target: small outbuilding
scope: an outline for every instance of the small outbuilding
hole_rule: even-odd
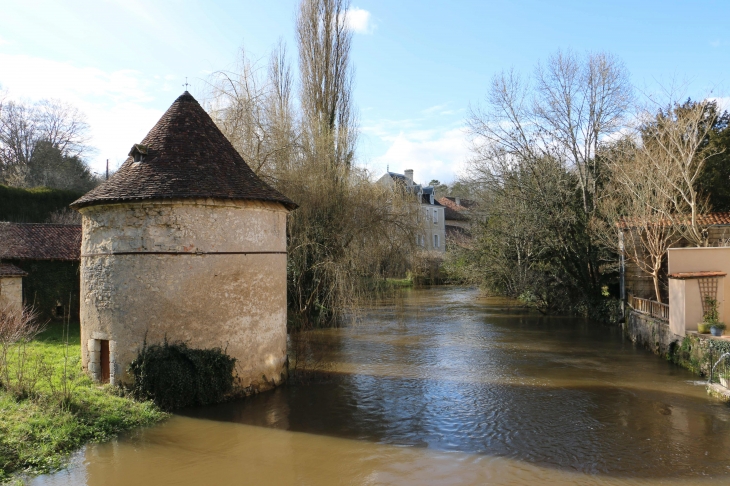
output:
[[[23,304],[22,291],[22,278],[28,274],[12,264],[6,264],[0,263],[0,308],[10,305],[20,308]]]
[[[26,273],[22,287],[22,300],[25,305],[32,306],[42,320],[59,320],[69,317],[74,323],[78,320],[80,251],[81,241],[81,225],[76,225],[0,222],[0,261],[5,264],[10,264]]]
[[[97,381],[128,382],[127,367],[145,344],[181,341],[196,349],[220,348],[236,359],[237,386],[251,391],[271,388],[285,379],[286,351],[286,217],[297,205],[258,178],[195,99],[187,91],[178,98],[141,142],[133,145],[126,161],[110,179],[72,204],[82,215],[81,273],[81,320],[82,365]]]

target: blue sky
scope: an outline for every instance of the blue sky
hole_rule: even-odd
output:
[[[492,75],[512,67],[529,75],[536,63],[559,49],[612,52],[624,61],[639,91],[649,92],[676,79],[687,83],[687,95],[727,97],[730,80],[730,1],[710,0],[680,1],[464,1],[353,0],[355,33],[352,59],[356,69],[355,101],[359,109],[362,133],[359,150],[359,162],[379,174],[389,165],[391,170],[414,169],[417,181],[452,181],[463,168],[470,151],[463,128],[469,105],[483,98]],[[35,0],[2,0],[0,20],[0,83],[11,98],[38,99],[51,96],[76,104],[88,115],[96,152],[89,161],[99,171],[108,157],[114,167],[124,159],[129,147],[140,140],[183,89],[185,75],[190,79],[192,94],[202,98],[208,73],[233,66],[240,45],[263,59],[280,37],[284,39],[295,62],[294,15],[298,0],[243,1]]]

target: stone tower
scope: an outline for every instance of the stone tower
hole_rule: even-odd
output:
[[[81,279],[81,335],[83,368],[98,381],[116,383],[129,381],[126,370],[145,342],[182,341],[195,348],[220,347],[237,360],[236,369],[240,388],[259,391],[279,384],[284,377],[286,357],[286,215],[297,205],[258,178],[194,98],[187,91],[178,98],[141,142],[134,145],[122,167],[107,181],[71,204],[82,216]]]

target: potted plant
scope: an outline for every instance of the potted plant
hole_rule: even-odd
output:
[[[723,335],[725,328],[726,330],[726,326],[724,323],[720,322],[716,322],[711,324],[710,330],[712,335],[718,337]]]
[[[717,300],[707,296],[704,297],[705,310],[702,323],[698,323],[698,333],[705,334],[712,332],[712,327],[722,324],[722,329],[725,328],[723,324],[719,322],[719,313],[717,307]],[[717,335],[723,335],[721,333]]]

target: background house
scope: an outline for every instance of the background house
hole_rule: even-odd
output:
[[[402,174],[387,172],[377,182],[395,187],[396,183],[402,186],[416,197],[421,206],[424,218],[420,233],[416,237],[416,243],[426,251],[440,253],[445,252],[446,242],[445,211],[445,207],[436,199],[435,188],[431,186],[425,186],[415,183],[413,178],[414,172],[409,169]]]
[[[474,207],[474,202],[457,196],[445,196],[438,199],[439,203],[444,206],[445,224],[445,228],[447,244],[454,244],[460,246],[469,246],[471,235],[470,229],[471,225],[471,220],[470,209]]]
[[[3,221],[0,225],[0,263],[9,264],[27,274],[23,277],[22,288],[22,300],[27,305],[32,305],[43,318],[60,319],[70,312],[72,320],[78,319],[79,305],[79,272],[81,237],[81,225],[13,223]]]
[[[16,306],[21,306],[23,301],[22,296],[22,278],[28,274],[12,264],[0,263],[0,309],[8,304]]]
[[[718,212],[698,215],[698,224],[706,230],[707,247],[730,247],[730,212]],[[645,299],[656,300],[652,277],[644,272],[634,263],[627,259],[625,265],[624,276],[626,289],[626,293]],[[665,261],[663,265],[662,286],[662,301],[667,303],[668,295],[668,281],[667,276],[668,268],[665,256]],[[691,245],[686,241],[680,238],[672,247],[677,248],[685,248]]]

